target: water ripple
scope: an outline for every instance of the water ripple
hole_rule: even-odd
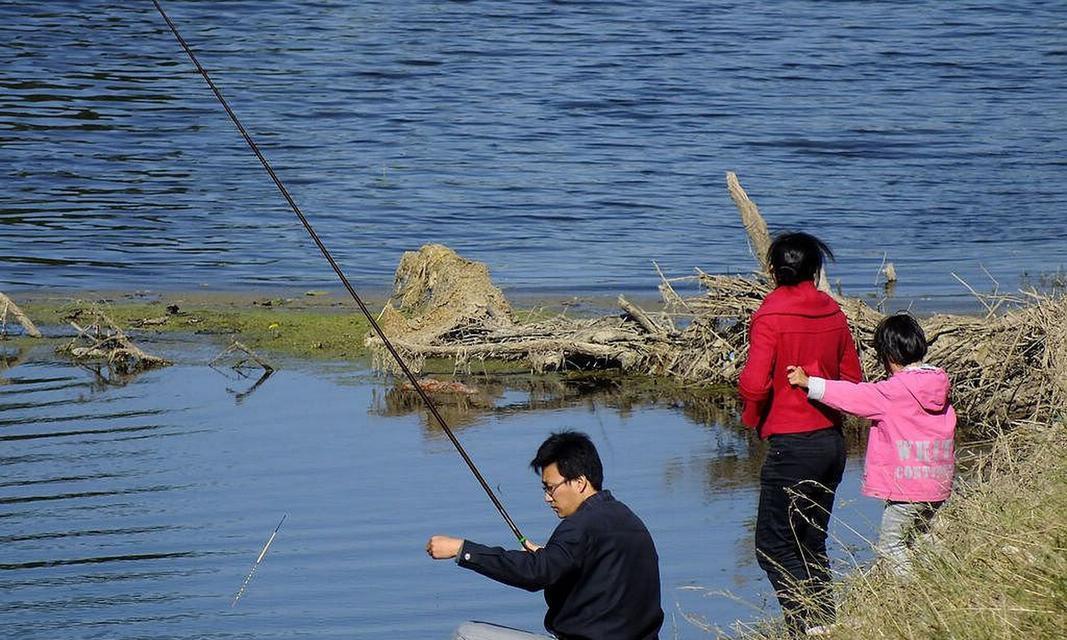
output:
[[[339,3],[287,0],[264,5],[175,2],[173,15],[354,282],[384,292],[400,253],[430,241],[447,243],[488,264],[507,290],[586,292],[648,290],[653,259],[670,273],[747,271],[753,266],[740,224],[723,186],[723,172],[734,169],[776,228],[815,227],[841,256],[832,273],[848,290],[870,291],[884,252],[897,264],[901,295],[949,295],[961,292],[950,271],[979,282],[983,264],[1008,288],[1024,274],[1054,269],[1067,243],[1067,170],[1060,159],[1067,154],[1067,78],[1060,27],[1067,19],[1063,3],[1029,0],[1007,9],[985,3],[819,3],[791,0],[753,11],[729,2],[597,3]],[[0,5],[5,45],[0,56],[0,174],[12,185],[0,202],[0,260],[7,288],[182,287],[191,282],[221,287],[335,285],[281,201],[149,4],[15,2]],[[937,251],[928,250],[927,233],[937,235]]]
[[[201,552],[186,551],[182,552],[152,553],[131,554],[108,556],[101,556],[67,559],[59,559],[32,561],[17,563],[0,563],[0,571],[10,571],[84,565],[90,565],[120,562],[134,562],[169,559],[194,558],[201,556]]]

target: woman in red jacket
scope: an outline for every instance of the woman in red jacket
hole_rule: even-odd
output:
[[[827,245],[807,233],[788,233],[775,238],[767,255],[776,286],[750,320],[748,361],[740,375],[739,390],[744,403],[742,421],[770,443],[762,474],[755,538],[757,557],[774,588],[789,629],[794,634],[814,633],[834,620],[834,610],[826,545],[827,527],[846,458],[840,413],[824,406],[810,403],[804,390],[790,385],[785,367],[797,364],[823,378],[859,382],[863,373],[845,315],[832,297],[816,289],[815,282],[825,259],[834,257]]]

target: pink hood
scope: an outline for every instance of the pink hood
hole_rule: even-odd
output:
[[[946,372],[942,369],[929,365],[920,365],[906,368],[893,375],[893,380],[898,378],[901,384],[921,408],[927,412],[936,413],[942,412],[947,407],[950,388],[950,381]]]

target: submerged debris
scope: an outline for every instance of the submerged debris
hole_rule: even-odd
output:
[[[244,354],[245,357],[240,357],[230,368],[237,370],[248,367],[248,362],[252,361],[267,373],[273,372],[276,368],[241,342],[234,340],[232,344],[213,358],[208,364],[212,367],[218,362],[227,356],[236,353]]]
[[[233,395],[237,404],[241,403],[261,386],[275,372],[275,367],[241,342],[236,340],[228,347],[213,358],[208,364],[212,369],[233,380],[246,380],[251,378],[247,370],[253,368],[248,365],[250,361],[259,367],[262,371],[259,377],[247,388],[240,390],[230,387],[226,387],[227,391]],[[241,353],[230,367],[235,373],[227,374],[214,366],[228,356]]]
[[[69,343],[57,348],[58,353],[67,355],[81,363],[105,363],[116,374],[125,375],[164,366],[169,366],[171,362],[163,358],[146,353],[134,344],[130,338],[100,309],[95,306],[87,310],[83,309],[73,315],[78,319],[87,316],[91,322],[84,327],[70,319],[69,324],[79,333]]]

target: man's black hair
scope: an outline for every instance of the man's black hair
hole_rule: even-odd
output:
[[[883,365],[888,369],[890,363],[905,366],[921,361],[927,353],[927,343],[924,332],[918,322],[908,313],[898,313],[884,318],[879,324],[876,329],[873,340],[876,352]]]
[[[595,446],[586,434],[571,430],[564,430],[552,434],[542,443],[530,465],[535,472],[539,473],[546,467],[554,463],[565,480],[572,480],[584,475],[596,491],[600,491],[603,480],[603,467]]]
[[[833,253],[825,243],[810,234],[799,232],[788,232],[777,235],[768,249],[767,258],[773,276],[777,285],[793,285],[806,281],[812,281],[823,265],[825,259],[833,260]]]

